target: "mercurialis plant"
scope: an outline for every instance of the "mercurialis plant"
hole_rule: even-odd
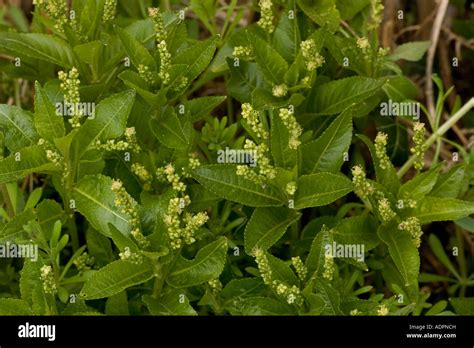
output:
[[[383,1],[301,0],[215,1],[36,0],[24,19],[0,25],[0,151],[0,315],[418,315],[474,314],[474,288],[472,237],[474,230],[474,151],[468,137],[474,98],[461,90],[452,105],[446,104],[455,91],[433,72],[429,74],[436,86],[434,110],[423,98],[423,83],[414,78],[430,58],[424,53],[433,43],[427,41],[387,44],[380,36],[384,11]],[[19,12],[11,5],[4,10]]]

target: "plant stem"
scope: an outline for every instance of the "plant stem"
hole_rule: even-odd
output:
[[[1,186],[0,184],[0,189],[3,196],[6,207],[6,211],[10,218],[13,218],[15,214],[14,211],[13,205],[10,198],[7,188],[6,189],[6,184],[2,184]]]
[[[430,147],[436,140],[444,134],[458,121],[468,112],[474,107],[474,98],[471,98],[467,103],[463,105],[460,109],[430,136],[425,142],[426,148]],[[397,175],[400,178],[410,169],[414,162],[416,158],[413,154],[407,161],[398,171]]]

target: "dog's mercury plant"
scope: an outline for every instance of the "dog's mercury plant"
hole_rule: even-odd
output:
[[[471,254],[464,236],[473,213],[473,150],[452,138],[465,134],[461,120],[474,106],[465,89],[457,89],[454,111],[448,111],[442,80],[433,75],[438,94],[434,113],[400,121],[401,109],[382,119],[381,103],[400,107],[417,98],[414,82],[402,72],[418,64],[396,65],[402,60],[415,61],[425,53],[428,43],[405,44],[406,35],[399,37],[395,46],[380,41],[378,35],[383,12],[382,0],[368,0],[358,7],[347,1],[279,1],[191,1],[186,9],[176,0],[161,2],[135,0],[136,7],[114,0],[88,1],[36,0],[30,28],[10,14],[11,4],[0,11],[0,58],[2,69],[0,116],[0,241],[38,246],[37,259],[2,260],[0,275],[7,269],[1,285],[0,315],[22,314],[49,315],[286,315],[339,315],[356,316],[472,314]],[[439,287],[433,280],[449,283],[450,287]],[[424,123],[429,121],[431,135],[427,137]],[[411,128],[414,138],[406,141]],[[419,110],[430,110],[430,102]],[[60,113],[59,105],[69,108]]]

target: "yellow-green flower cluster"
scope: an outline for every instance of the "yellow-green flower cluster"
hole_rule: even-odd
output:
[[[175,85],[174,83],[173,91],[178,92],[185,89],[188,84],[189,80],[187,77],[183,76],[179,76],[176,80]]]
[[[325,60],[323,56],[321,56],[317,50],[315,42],[313,39],[307,39],[309,40],[302,41],[300,45],[302,54],[306,61],[306,67],[309,72],[313,71],[324,64]]]
[[[248,46],[235,46],[233,50],[233,54],[232,55],[237,58],[248,59],[252,57],[253,53],[252,47]]]
[[[290,286],[285,283],[281,281],[275,280],[272,285],[275,291],[278,295],[284,297],[288,304],[295,304],[300,305],[303,303],[303,299],[300,290],[296,285]]]
[[[380,316],[387,316],[389,313],[389,309],[385,304],[381,304],[378,308],[377,311],[377,315]]]
[[[129,247],[125,247],[123,252],[119,253],[119,256],[121,260],[125,260],[134,264],[141,264],[143,261],[143,256],[137,253],[132,252]]]
[[[371,17],[368,26],[367,25],[368,30],[370,30],[377,29],[379,25],[382,20],[383,12],[384,8],[383,4],[381,0],[371,0]]]
[[[285,108],[279,110],[279,116],[288,130],[289,134],[289,141],[288,145],[290,149],[297,149],[301,143],[299,139],[302,132],[302,127],[298,124],[294,115],[290,110]]]
[[[418,248],[421,244],[421,237],[423,233],[419,219],[416,217],[409,217],[408,219],[404,221],[399,224],[399,229],[404,230],[410,233],[412,240],[416,246]]]
[[[425,128],[424,123],[416,122],[413,127],[414,133],[413,137],[414,147],[410,150],[415,156],[415,160],[414,165],[415,169],[420,170],[424,167],[424,156],[426,149],[426,147],[424,143],[425,139]]]
[[[143,248],[147,247],[149,243],[143,235],[140,228],[140,221],[137,207],[137,203],[124,188],[122,182],[119,180],[113,180],[111,188],[115,195],[114,203],[116,207],[120,208],[121,213],[126,214],[129,218],[129,223],[131,227],[131,234],[139,246]]]
[[[64,0],[33,0],[33,4],[37,6],[43,7],[46,12],[51,18],[54,22],[55,29],[62,33],[64,32],[64,27],[67,23],[68,17],[68,13],[67,2]]]
[[[137,68],[139,74],[141,78],[147,82],[147,83],[152,84],[154,83],[154,79],[153,75],[148,66],[142,65],[144,64],[139,64]]]
[[[370,46],[368,39],[365,37],[361,37],[359,38],[358,38],[356,43],[358,48],[364,51],[366,51]]]
[[[274,85],[272,89],[272,92],[273,96],[278,97],[283,97],[287,95],[288,93],[288,86],[285,84],[281,84],[279,85]]]
[[[238,165],[236,169],[236,174],[254,182],[260,184],[262,184],[268,180],[275,178],[276,174],[276,170],[270,163],[270,159],[266,156],[269,150],[266,144],[262,143],[260,145],[256,145],[252,140],[246,139],[244,145],[244,150],[248,151],[251,153],[255,153],[258,161],[258,165],[254,168],[252,168],[246,165]]]
[[[114,19],[115,17],[116,10],[117,4],[117,0],[105,0],[103,15],[102,19],[104,23],[106,23]]]
[[[109,139],[106,143],[102,144],[99,139],[96,142],[96,148],[101,149],[108,151],[122,151],[131,150],[136,153],[139,153],[141,150],[136,137],[136,132],[134,127],[129,127],[131,128],[126,128],[124,135],[125,135],[125,140],[120,140],[116,141],[115,139]]]
[[[43,288],[45,293],[49,294],[53,294],[53,295],[57,293],[57,286],[53,270],[51,266],[49,265],[45,265],[41,267],[40,272],[40,278],[43,284]]]
[[[376,137],[375,139],[375,143],[374,147],[375,147],[376,156],[378,159],[380,168],[384,169],[388,168],[390,164],[390,160],[388,156],[386,151],[387,141],[388,137],[386,133],[382,132],[379,132]]]
[[[251,104],[247,103],[243,103],[245,104],[242,104],[242,117],[249,125],[255,133],[258,138],[261,139],[267,139],[268,137],[268,133],[264,128],[263,124],[260,122],[259,117],[259,112],[253,108]]]
[[[143,181],[143,189],[146,191],[150,191],[153,178],[153,177],[144,166],[138,163],[133,163],[131,167],[131,171],[139,178],[142,183]]]
[[[354,309],[350,311],[350,316],[358,316],[362,314],[358,309]]]
[[[374,189],[372,185],[370,183],[366,178],[366,176],[365,172],[360,165],[357,165],[352,168],[352,172],[353,178],[352,180],[355,188],[354,191],[361,199],[365,199],[366,198],[371,194],[373,193]]]
[[[323,269],[323,278],[329,281],[330,281],[333,279],[334,269],[335,271],[334,259],[333,255],[326,254],[325,257]]]
[[[307,275],[307,269],[299,256],[295,256],[297,257],[292,257],[291,262],[292,260],[292,264],[296,271],[300,280],[304,281]]]
[[[95,261],[93,257],[92,257],[86,252],[84,252],[78,257],[73,261],[73,263],[76,267],[78,269],[79,273],[83,273],[85,271],[90,270]]]
[[[417,202],[414,200],[409,198],[407,199],[402,199],[398,201],[397,207],[398,209],[411,208],[416,208],[417,206]]]
[[[297,189],[296,182],[292,181],[293,182],[289,182],[286,186],[286,191],[288,195],[293,196],[295,193]]]
[[[179,249],[185,244],[191,244],[195,242],[195,236],[194,238],[195,231],[207,222],[208,216],[206,212],[200,212],[194,215],[187,212],[184,213],[184,218],[182,215],[185,208],[191,203],[189,196],[185,195],[183,198],[176,197],[171,199],[168,206],[167,212],[164,216],[164,222],[167,228],[171,246],[174,249]]]
[[[156,175],[159,180],[164,181],[168,181],[172,186],[175,191],[180,192],[184,192],[186,189],[186,185],[182,182],[180,181],[180,177],[175,171],[175,170],[174,166],[170,163],[164,167],[161,167],[156,170]]]
[[[64,101],[65,103],[73,105],[74,109],[73,116],[69,119],[69,123],[71,124],[74,129],[80,127],[80,119],[82,116],[79,106],[80,101],[79,88],[80,83],[78,71],[74,66],[68,73],[59,70],[58,77],[61,82],[60,88],[64,96]]]
[[[273,16],[272,7],[273,5],[272,0],[260,0],[258,4],[259,4],[261,17],[257,23],[260,27],[270,34],[274,31],[275,27],[273,21]]]
[[[266,285],[271,286],[272,284],[272,272],[268,262],[268,260],[264,250],[258,248],[254,252],[255,259],[261,276],[263,281]]]
[[[384,197],[378,200],[378,211],[382,222],[386,223],[390,221],[395,218],[396,214],[393,210],[392,211],[391,205],[388,199]]]
[[[149,8],[149,16],[153,19],[155,33],[155,37],[160,58],[160,65],[159,76],[161,79],[163,84],[165,85],[169,84],[170,80],[170,76],[169,71],[171,63],[171,55],[168,50],[166,42],[166,33],[163,19],[160,13],[158,8]]]
[[[219,294],[221,292],[222,288],[222,284],[218,278],[216,278],[208,281],[208,285],[210,286],[211,290],[211,292],[215,295]]]

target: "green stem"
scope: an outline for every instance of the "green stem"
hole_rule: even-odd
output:
[[[14,208],[9,195],[8,191],[6,187],[6,184],[2,184],[1,186],[0,184],[0,188],[6,207],[6,211],[10,218],[13,218],[14,214],[15,216],[14,209]]]
[[[474,107],[474,98],[472,98],[440,127],[425,141],[426,148],[430,147],[436,140],[444,134],[456,123],[468,112]],[[407,161],[399,170],[397,174],[399,178],[403,177],[403,176],[411,167],[415,161],[416,156],[412,155]]]

